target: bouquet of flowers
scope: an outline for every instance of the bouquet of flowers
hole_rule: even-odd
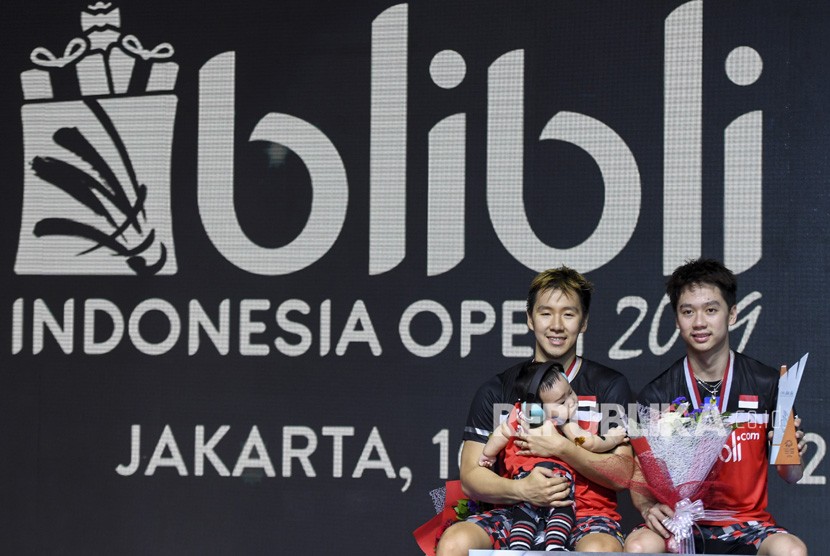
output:
[[[674,508],[675,515],[663,524],[673,534],[668,543],[669,550],[676,553],[695,553],[692,528],[695,521],[727,519],[732,512],[705,509],[701,499],[710,482],[707,477],[715,464],[725,442],[731,433],[732,427],[725,423],[726,414],[721,414],[713,401],[697,409],[690,411],[690,405],[685,398],[681,397],[673,401],[665,412],[649,407],[639,406],[639,422],[631,425],[629,432],[632,446],[637,454],[641,470],[646,480],[645,490],[660,502]]]
[[[444,487],[437,488],[429,492],[435,508],[436,515],[413,532],[416,541],[426,556],[434,556],[437,544],[444,531],[451,525],[485,509],[482,504],[466,498],[462,490],[460,480],[446,481]]]

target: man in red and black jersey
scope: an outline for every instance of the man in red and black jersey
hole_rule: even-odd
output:
[[[568,505],[569,482],[543,467],[537,467],[524,478],[513,481],[477,464],[488,437],[506,415],[518,397],[514,387],[517,377],[527,372],[532,362],[558,361],[566,371],[566,376],[579,399],[578,417],[581,426],[594,432],[599,430],[602,406],[613,405],[622,414],[632,398],[627,379],[614,370],[576,355],[577,338],[586,328],[593,286],[580,274],[566,266],[540,273],[532,280],[527,303],[528,326],[535,336],[534,359],[518,364],[491,378],[479,388],[472,402],[463,437],[460,475],[464,491],[474,499],[506,507],[524,501],[542,507]],[[573,549],[584,552],[613,552],[621,550],[623,537],[619,522],[615,489],[621,488],[607,477],[629,478],[633,460],[631,447],[624,443],[608,454],[596,454],[578,446],[559,435],[525,435],[516,439],[521,455],[555,457],[568,463],[577,473],[575,482],[576,522],[571,538]],[[511,524],[509,508],[498,507],[447,528],[437,547],[437,556],[466,555],[470,549],[504,548]]]
[[[696,522],[700,527],[695,539],[698,550],[776,555],[807,555],[807,549],[802,541],[777,525],[767,509],[768,438],[777,401],[779,371],[729,349],[728,329],[737,319],[735,276],[718,261],[702,259],[689,262],[675,270],[667,284],[667,292],[676,317],[677,326],[688,353],[644,387],[638,396],[638,402],[643,405],[666,404],[682,396],[696,409],[708,403],[716,403],[720,412],[728,412],[730,421],[736,426],[720,453],[721,462],[712,489],[703,497],[706,509],[734,511],[730,519]],[[648,553],[666,551],[665,541],[670,535],[663,522],[673,515],[673,509],[632,490],[632,500],[645,519],[645,527],[636,528],[628,537],[625,546],[627,552]],[[778,474],[792,484],[801,478],[801,465],[778,466]],[[802,455],[804,447],[799,430],[799,445]]]

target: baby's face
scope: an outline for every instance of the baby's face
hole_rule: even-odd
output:
[[[546,390],[540,390],[539,395],[548,418],[553,419],[560,423],[570,420],[575,416],[578,405],[578,399],[567,380],[563,377],[550,388]]]

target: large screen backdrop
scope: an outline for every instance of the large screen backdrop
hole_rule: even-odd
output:
[[[731,344],[772,366],[789,365],[810,354],[796,404],[808,432],[807,476],[795,486],[770,476],[770,507],[778,520],[820,551],[828,518],[826,480],[828,316],[826,308],[828,180],[829,13],[816,2],[693,1],[401,2],[122,2],[107,4],[5,1],[2,24],[2,293],[0,327],[1,546],[16,553],[287,553],[308,548],[331,554],[418,554],[410,532],[434,513],[429,491],[458,476],[457,458],[468,404],[479,382],[532,353],[523,302],[534,273],[563,263],[584,272],[597,287],[581,352],[626,374],[635,391],[682,354],[662,285],[674,266],[700,255],[720,258],[739,275],[739,313]],[[623,502],[627,528],[637,515]]]

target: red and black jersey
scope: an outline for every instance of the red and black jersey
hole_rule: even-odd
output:
[[[601,406],[612,403],[623,413],[632,399],[632,394],[627,380],[622,374],[598,363],[577,357],[566,372],[570,384],[579,399],[578,419],[580,426],[593,432],[597,432],[602,413]],[[525,372],[531,361],[526,361],[513,366],[485,382],[477,391],[472,402],[462,440],[485,443],[490,435],[509,414],[520,394],[515,391],[515,382],[520,373]],[[603,516],[619,521],[620,517],[616,510],[616,492],[590,481],[576,473],[575,477],[576,517]]]
[[[523,472],[529,472],[534,468],[536,464],[543,462],[554,462],[568,470],[573,475],[574,471],[567,463],[557,458],[552,458],[533,456],[521,456],[516,453],[521,450],[515,444],[515,437],[511,437],[502,452],[505,474],[513,478]],[[518,430],[519,424],[519,418],[520,404],[516,403],[508,417],[507,421],[512,430]]]
[[[768,455],[768,433],[777,401],[779,371],[739,353],[732,352],[717,401],[720,411],[729,413],[728,422],[734,423],[737,427],[723,446],[713,488],[703,497],[706,509],[734,511],[733,517],[728,520],[702,523],[721,526],[736,522],[755,521],[775,522],[767,511]],[[703,393],[699,390],[688,357],[677,361],[643,388],[638,397],[638,402],[643,405],[668,404],[682,395],[697,408],[704,402]]]

